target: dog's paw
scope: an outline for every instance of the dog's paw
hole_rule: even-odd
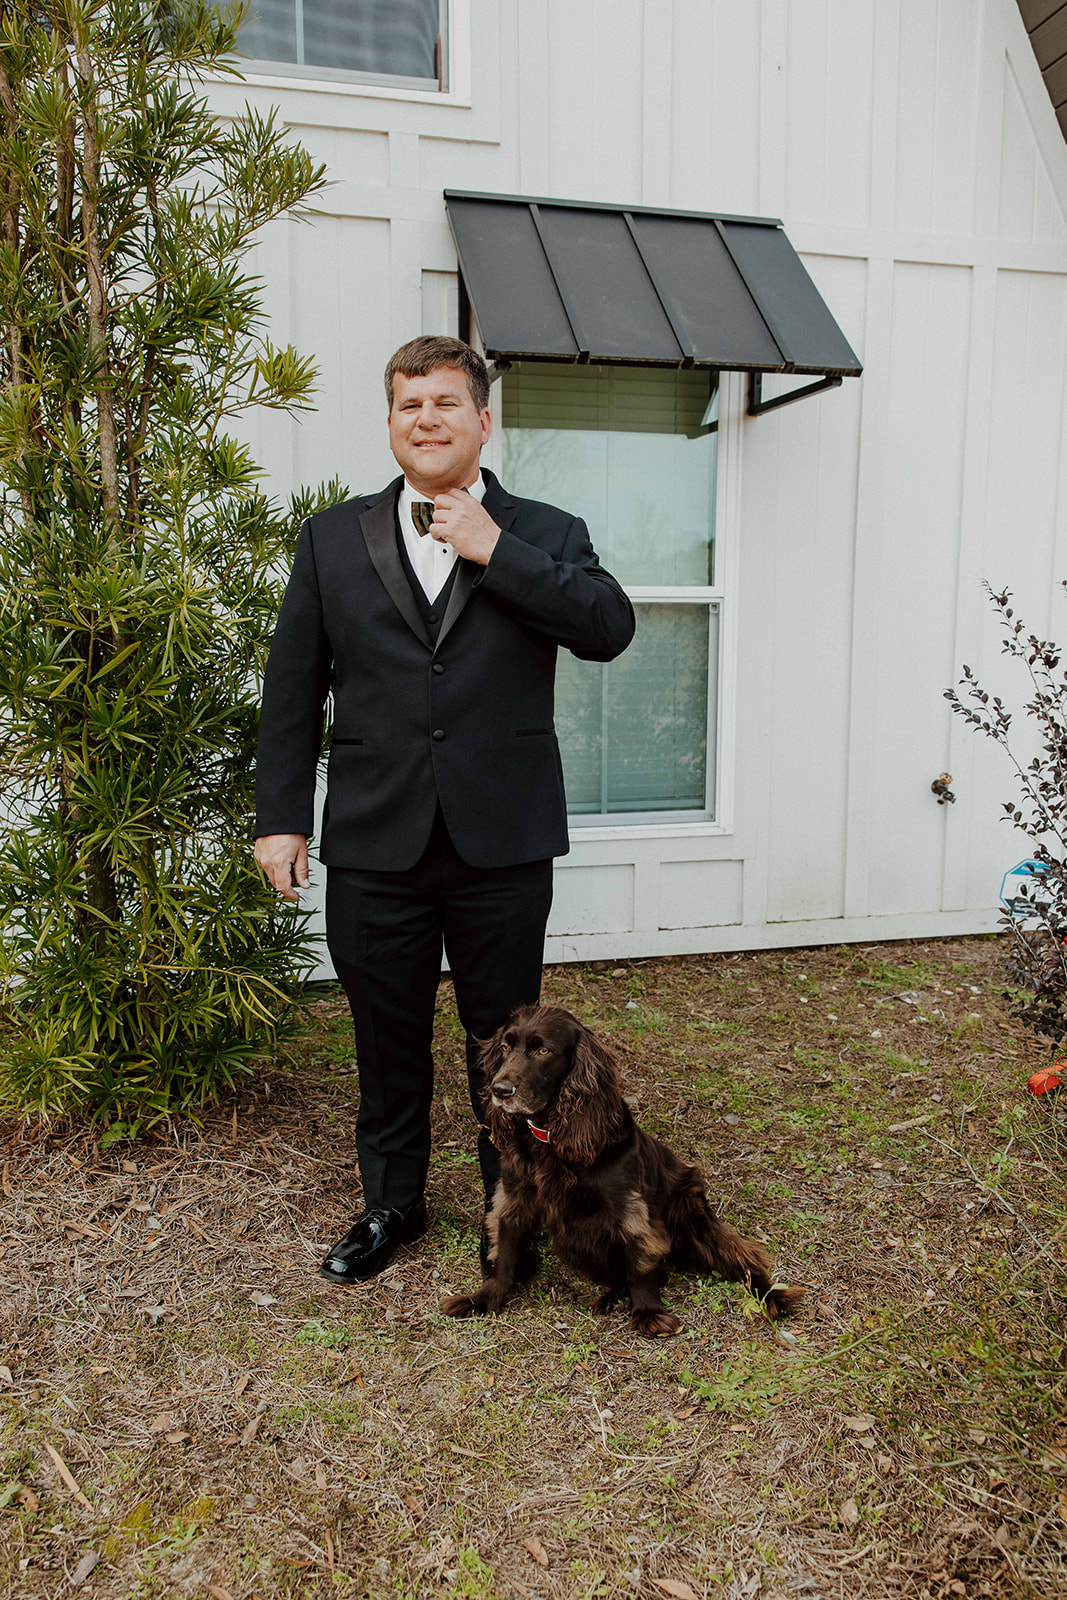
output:
[[[791,1312],[806,1295],[808,1290],[804,1287],[793,1287],[775,1284],[767,1293],[762,1301],[769,1318],[776,1319]]]
[[[479,1302],[478,1298],[470,1295],[454,1294],[442,1297],[440,1301],[440,1308],[446,1316],[461,1318],[484,1314],[484,1307]]]
[[[610,1313],[621,1297],[617,1290],[608,1288],[604,1290],[592,1303],[590,1308],[593,1313],[600,1316],[605,1316]]]
[[[635,1332],[650,1337],[665,1338],[679,1333],[683,1327],[681,1320],[666,1310],[643,1309],[632,1311],[630,1320],[631,1326]]]

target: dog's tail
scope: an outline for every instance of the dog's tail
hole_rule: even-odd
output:
[[[691,1167],[670,1199],[668,1225],[674,1244],[672,1259],[682,1268],[704,1273],[714,1273],[727,1280],[745,1283],[761,1301],[768,1315],[774,1319],[793,1309],[806,1294],[805,1288],[781,1285],[774,1282],[772,1261],[760,1243],[745,1237],[715,1214],[708,1201],[699,1169]]]

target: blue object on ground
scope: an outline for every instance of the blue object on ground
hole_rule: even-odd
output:
[[[999,899],[1011,916],[1017,920],[1023,920],[1035,916],[1042,908],[1052,904],[1052,895],[1042,881],[1047,870],[1045,864],[1033,859],[1025,859],[1004,873]]]

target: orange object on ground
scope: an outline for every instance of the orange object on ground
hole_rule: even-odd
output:
[[[1056,1090],[1060,1085],[1062,1077],[1067,1076],[1067,1059],[1056,1063],[1051,1067],[1040,1070],[1031,1075],[1028,1081],[1028,1085],[1033,1095],[1042,1095]]]

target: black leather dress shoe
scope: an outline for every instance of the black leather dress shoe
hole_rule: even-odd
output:
[[[406,1212],[380,1207],[368,1208],[330,1251],[319,1268],[319,1275],[332,1282],[359,1282],[372,1278],[385,1268],[399,1247],[416,1239],[426,1233],[427,1217],[425,1202],[420,1200]]]

